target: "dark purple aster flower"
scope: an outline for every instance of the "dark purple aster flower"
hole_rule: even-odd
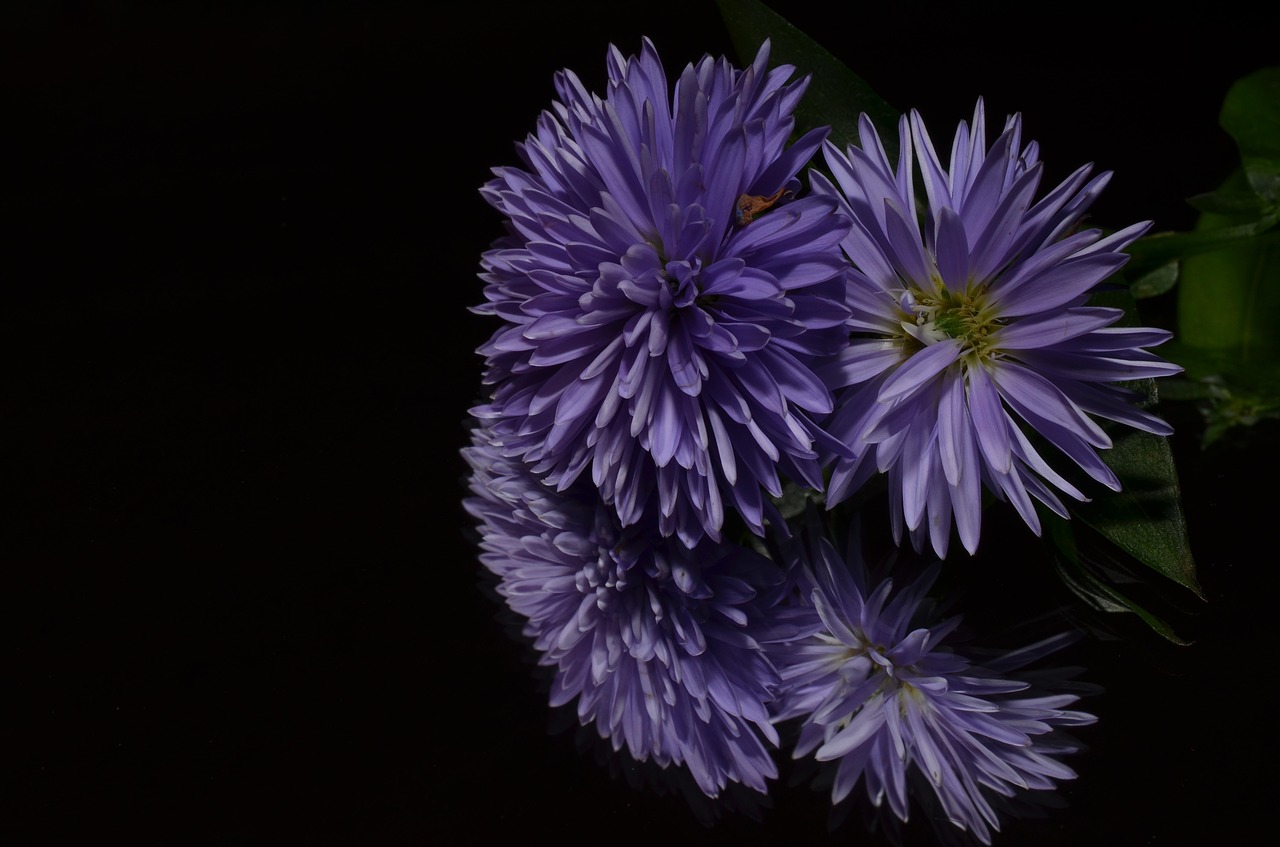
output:
[[[771,560],[744,547],[707,541],[693,550],[646,523],[624,528],[586,480],[562,492],[544,484],[522,461],[506,457],[482,426],[476,428],[471,446],[462,451],[472,469],[466,508],[477,522],[481,540],[481,562],[500,579],[497,590],[509,607],[525,619],[524,631],[544,664],[556,669],[550,702],[557,707],[577,698],[578,719],[637,760],[687,766],[701,790],[714,798],[732,780],[761,792],[778,771],[765,742],[779,743],[766,708],[778,679],[753,631],[763,624],[761,593],[781,583],[781,571]]]
[[[791,611],[807,612],[811,620],[808,636],[767,645],[784,682],[772,707],[778,721],[803,720],[793,756],[815,755],[817,760],[836,763],[831,802],[840,803],[861,780],[872,803],[879,808],[887,798],[892,813],[906,822],[910,806],[907,788],[912,769],[925,778],[949,820],[987,844],[1000,823],[992,800],[1026,790],[1049,790],[1076,774],[1057,759],[1078,749],[1059,728],[1092,724],[1095,716],[1068,709],[1086,688],[1070,681],[1078,668],[1028,669],[1028,665],[1074,641],[1074,634],[1062,634],[1007,653],[961,651],[948,643],[960,622],[959,616],[940,620],[927,596],[939,569],[937,562],[896,592],[892,579],[872,580],[857,556],[842,558],[826,538],[813,538],[807,547],[790,545],[806,589]]]
[[[779,475],[822,488],[821,454],[832,447],[815,421],[833,408],[828,388],[811,372],[815,363],[837,353],[844,345],[843,261],[838,243],[850,226],[830,198],[797,198],[797,173],[818,148],[827,130],[809,132],[788,149],[793,110],[808,81],[787,82],[793,67],[768,68],[768,43],[742,71],[709,57],[687,67],[671,89],[652,42],[645,40],[638,58],[609,49],[607,92],[596,97],[568,70],[556,74],[557,100],[518,150],[525,167],[496,168],[481,194],[505,216],[507,234],[481,257],[486,303],[474,309],[503,321],[482,348],[492,399],[472,411],[489,425],[505,456],[519,456],[561,490],[586,473],[626,526],[655,510],[659,529],[693,546],[705,533],[718,541],[728,504],[759,534],[771,513],[762,493],[781,495]]]
[[[838,410],[827,427],[858,454],[838,462],[829,485],[828,503],[838,503],[879,470],[888,474],[897,537],[905,526],[918,550],[927,536],[940,558],[947,554],[953,517],[962,545],[972,554],[979,543],[982,487],[1011,503],[1033,532],[1041,531],[1033,498],[1065,518],[1069,516],[1054,489],[1082,501],[1086,495],[1053,469],[1029,436],[1032,432],[1102,485],[1118,491],[1121,483],[1097,454],[1112,443],[1095,418],[1107,419],[1164,436],[1172,431],[1164,422],[1135,406],[1140,395],[1119,383],[1181,371],[1145,349],[1171,337],[1159,329],[1118,327],[1123,310],[1087,305],[1088,297],[1128,259],[1122,250],[1150,228],[1144,221],[1107,236],[1097,229],[1078,229],[1085,212],[1109,180],[1109,172],[1090,178],[1091,166],[1082,167],[1038,201],[1034,199],[1043,172],[1035,142],[1023,146],[1021,116],[1010,117],[998,138],[987,148],[983,104],[979,100],[971,126],[959,124],[946,170],[916,112],[899,122],[900,154],[895,170],[865,114],[860,123],[861,146],[842,152],[828,143],[824,152],[837,186],[814,176],[814,192],[841,198],[842,212],[855,222],[843,245],[852,265],[849,294],[851,343],[841,362],[823,374],[838,391]],[[924,188],[924,208],[918,216],[913,170],[917,155]]]

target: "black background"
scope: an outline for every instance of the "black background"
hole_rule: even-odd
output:
[[[6,545],[3,768],[20,786],[0,820],[10,845],[77,844],[123,837],[129,844],[439,844],[554,835],[589,843],[870,843],[855,825],[828,831],[825,798],[784,777],[766,804],[702,808],[645,769],[598,761],[546,706],[539,680],[486,593],[461,507],[463,422],[480,389],[476,347],[493,327],[465,310],[481,300],[477,259],[501,225],[476,191],[552,98],[551,73],[567,65],[598,90],[609,42],[632,54],[650,34],[672,74],[690,60],[732,50],[713,2],[563,3],[50,3],[7,12],[2,76],[7,112],[7,324],[20,343],[8,361],[15,534]],[[1252,844],[1275,798],[1274,521],[1275,425],[1203,453],[1194,409],[1168,407],[1206,604],[1174,591],[1167,609],[1194,645],[1172,647],[1126,618],[1113,622],[1122,640],[1094,639],[1073,652],[1107,692],[1087,704],[1101,722],[1078,734],[1090,750],[1070,761],[1080,774],[1047,820],[1010,820],[996,844]],[[1117,172],[1094,217],[1113,226],[1153,218],[1158,229],[1187,229],[1195,219],[1183,198],[1212,188],[1233,166],[1233,145],[1215,122],[1223,95],[1236,77],[1280,59],[1266,29],[1221,5],[1197,18],[1119,21],[1077,10],[1006,11],[788,2],[774,6],[844,60],[892,104],[919,107],[942,139],[982,94],[992,115],[1021,110],[1054,179],[1087,160]],[[1023,527],[994,515],[972,570],[975,620],[996,623],[1069,600],[1033,555]],[[1170,325],[1172,304],[1155,302],[1149,322]],[[930,843],[928,827],[911,827],[909,843]]]

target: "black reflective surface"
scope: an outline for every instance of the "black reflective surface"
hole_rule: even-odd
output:
[[[857,806],[839,826],[801,768],[789,766],[769,799],[735,795],[710,805],[676,775],[606,755],[592,733],[546,707],[543,682],[485,590],[461,508],[463,420],[479,389],[480,361],[472,353],[490,327],[464,310],[481,299],[476,260],[500,227],[476,190],[551,100],[551,73],[566,65],[598,85],[609,41],[632,53],[648,33],[673,72],[704,53],[731,49],[714,4],[659,2],[632,8],[589,4],[199,4],[62,3],[6,13],[3,85],[10,101],[7,280],[20,352],[10,362],[15,537],[7,555],[4,766],[20,787],[0,825],[8,844],[81,844],[121,838],[132,844],[437,844],[562,837],[577,843],[895,843],[890,834],[868,838]],[[1071,654],[1107,692],[1087,703],[1101,721],[1078,734],[1089,750],[1069,760],[1080,779],[1007,823],[997,845],[1253,843],[1270,815],[1276,759],[1274,497],[1276,425],[1203,453],[1194,409],[1170,407],[1190,533],[1208,603],[1172,592],[1165,607],[1194,645],[1174,648],[1129,619],[1111,621],[1118,637],[1079,644]],[[1117,172],[1094,217],[1113,226],[1153,217],[1159,229],[1187,229],[1195,219],[1182,198],[1212,188],[1231,169],[1233,149],[1215,119],[1228,84],[1242,74],[1280,59],[1263,30],[1222,7],[1204,17],[1141,26],[1063,10],[1042,22],[988,12],[937,18],[922,3],[864,11],[790,2],[775,7],[824,42],[894,104],[917,106],[941,128],[968,117],[980,93],[994,115],[1017,110],[1058,178],[1087,160]],[[995,627],[1069,599],[1035,559],[1021,526],[996,518],[974,570],[972,616]],[[906,845],[937,842],[924,814],[898,836]],[[1236,39],[1233,50],[1202,52],[1197,40]],[[1172,321],[1170,306],[1155,304],[1152,321]]]

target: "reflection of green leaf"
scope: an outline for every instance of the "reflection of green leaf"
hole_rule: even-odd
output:
[[[1073,510],[1077,518],[1095,530],[1137,561],[1203,597],[1196,575],[1195,563],[1190,549],[1172,452],[1165,438],[1136,430],[1115,438],[1112,449],[1103,452],[1102,457],[1122,481],[1123,489],[1079,505]]]
[[[1220,113],[1220,125],[1236,140],[1248,185],[1266,203],[1273,206],[1280,202],[1280,67],[1271,67],[1257,71],[1237,81],[1229,90]]]
[[[900,114],[876,94],[863,80],[816,42],[758,0],[716,0],[735,49],[742,61],[751,60],[765,39],[771,39],[771,61],[795,65],[799,73],[812,75],[809,87],[796,110],[797,128],[802,132],[820,126],[831,126],[830,140],[841,149],[858,142],[857,121],[859,113],[866,112],[878,130],[891,160],[897,155],[896,126]]]
[[[1178,636],[1168,623],[1120,590],[1110,581],[1100,576],[1098,568],[1082,558],[1078,549],[1069,523],[1052,516],[1046,523],[1046,532],[1049,542],[1056,552],[1054,563],[1060,579],[1066,587],[1096,610],[1109,613],[1131,613],[1136,615],[1154,631],[1169,641],[1183,646],[1189,643]]]

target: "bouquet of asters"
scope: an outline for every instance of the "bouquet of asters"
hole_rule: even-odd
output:
[[[816,44],[756,0],[722,0],[739,59],[707,55],[670,74],[653,42],[607,51],[607,87],[593,92],[568,68],[554,78],[557,97],[480,192],[506,224],[479,261],[484,294],[473,310],[491,319],[480,398],[471,410],[465,501],[483,568],[518,632],[549,674],[549,705],[566,707],[614,752],[688,778],[704,798],[776,790],[780,759],[803,762],[836,807],[862,801],[891,824],[918,811],[940,822],[939,834],[991,843],[1005,814],[1073,778],[1080,729],[1095,723],[1088,672],[1059,658],[1116,614],[1137,615],[1154,637],[1180,643],[1180,635],[1140,589],[1149,581],[1199,594],[1159,392],[1202,403],[1212,439],[1279,411],[1268,400],[1276,352],[1238,344],[1232,304],[1252,298],[1258,321],[1267,320],[1255,260],[1275,233],[1280,198],[1279,77],[1271,68],[1239,81],[1223,107],[1223,123],[1241,149],[1239,174],[1199,202],[1203,225],[1189,233],[1154,232],[1150,220],[1095,224],[1089,212],[1112,176],[1085,164],[1052,182],[1020,114],[990,115],[980,95],[957,127],[929,126],[918,111],[894,109]],[[1019,644],[974,629],[964,617],[965,560],[1009,538],[988,531],[995,514],[1035,541],[1034,551],[1068,588],[1078,607],[1036,618]],[[1145,326],[1141,300],[1177,294],[1195,328]]]

